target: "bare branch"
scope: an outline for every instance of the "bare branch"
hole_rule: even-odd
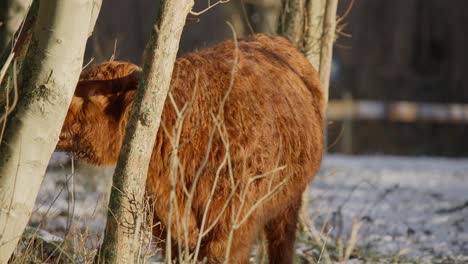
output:
[[[191,10],[189,14],[196,16],[198,16],[208,11],[214,7],[220,4],[227,3],[231,1],[229,0],[220,0],[212,4],[211,1],[212,0],[208,0],[208,7],[202,10],[197,12]]]

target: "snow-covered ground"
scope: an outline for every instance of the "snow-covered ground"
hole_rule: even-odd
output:
[[[359,245],[365,251],[388,255],[403,253],[410,257],[449,256],[468,261],[468,159],[418,158],[406,158],[382,156],[354,156],[328,155],[324,160],[322,168],[311,189],[310,216],[319,228],[325,222],[331,228],[330,236],[348,238],[353,223],[362,222],[359,233]],[[72,186],[70,178],[70,169],[65,170],[49,169],[36,204],[36,211],[33,215],[32,223],[42,223],[42,228],[56,234],[62,234],[70,223],[67,219],[67,212],[74,211],[73,225],[99,235],[103,231],[105,218],[105,194],[109,189],[112,170],[82,168],[74,174]],[[73,209],[69,205],[70,197],[67,188],[75,190]]]
[[[346,239],[354,222],[362,222],[359,244],[366,249],[383,254],[392,255],[404,252],[409,256],[417,257],[426,256],[468,256],[468,159],[416,158],[408,158],[377,156],[362,156],[354,157],[338,155],[329,155],[324,161],[322,171],[314,183],[311,193],[311,216],[316,219],[314,223],[328,221],[332,227],[331,236],[340,236]]]

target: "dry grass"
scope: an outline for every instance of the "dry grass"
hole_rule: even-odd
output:
[[[392,255],[378,255],[356,246],[360,239],[358,235],[362,222],[355,221],[347,233],[342,225],[343,221],[339,220],[335,214],[325,213],[324,219],[312,218],[310,222],[315,223],[310,229],[299,233],[296,245],[296,263],[345,263],[350,260],[356,260],[360,263],[419,263],[405,256],[406,252],[403,250]],[[63,239],[50,242],[50,236],[43,239],[42,231],[38,232],[31,229],[26,233],[22,243],[18,249],[16,257],[12,263],[56,263],[91,263],[98,252],[98,248],[101,237],[92,230],[77,227],[81,221],[86,221],[75,217],[70,230],[58,233],[69,234]],[[152,263],[156,260],[162,261],[160,253],[153,245],[157,242],[151,232],[152,226],[150,221],[146,222],[142,221],[143,225],[141,236],[136,237],[143,242],[138,254],[138,263]],[[261,236],[251,257],[251,263],[268,263],[265,254],[265,242]],[[191,256],[182,244],[179,251],[183,253],[182,263],[195,263],[193,253]],[[135,212],[141,211],[140,217],[145,215],[150,208],[146,204],[131,206]],[[44,219],[44,223],[39,223],[38,228],[45,228],[48,219]],[[76,186],[78,190],[85,180],[77,181]],[[66,180],[71,188],[71,176],[67,175]],[[66,193],[69,187],[64,186],[60,191]],[[51,211],[50,218],[56,217]],[[64,201],[71,201],[65,197]],[[350,195],[354,190],[350,190]],[[102,177],[100,174],[95,176]],[[76,197],[81,196],[77,193]],[[75,179],[79,178],[77,174]]]

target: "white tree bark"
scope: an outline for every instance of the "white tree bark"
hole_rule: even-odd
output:
[[[313,66],[319,71],[320,67],[321,50],[323,33],[323,27],[325,8],[326,0],[313,0],[307,2],[306,7],[306,19],[305,26],[304,39],[303,40],[304,44],[302,48],[304,53]]]
[[[328,93],[331,68],[333,45],[335,41],[336,19],[336,15],[338,4],[338,0],[283,0],[283,9],[279,27],[279,33],[291,40],[296,47],[302,51],[307,58],[319,73],[322,85],[325,100],[328,101]]]
[[[301,50],[303,43],[304,28],[305,22],[306,0],[282,0],[282,9],[278,29],[278,33],[286,37],[293,43],[295,47]]]
[[[143,199],[148,169],[152,152],[160,122],[163,108],[170,85],[173,68],[177,53],[180,39],[187,15],[194,4],[193,0],[166,0],[161,2],[161,6],[149,41],[146,48],[142,84],[138,89],[131,116],[128,123],[124,140],[113,179],[114,188],[112,188],[104,240],[98,262],[111,263],[137,263],[139,245],[141,242],[139,238],[137,224],[130,210],[129,197],[137,203],[141,203]]]
[[[336,16],[338,0],[283,0],[283,18],[278,32],[292,41],[294,45],[302,51],[309,61],[319,73],[323,91],[324,98],[323,113],[326,113],[329,91],[329,82],[331,69],[333,45],[335,40],[336,20]],[[308,219],[309,197],[309,187],[304,192],[302,199],[302,204],[300,216],[300,222],[302,228],[309,226]]]
[[[333,46],[336,40],[335,36],[337,16],[338,0],[327,0],[325,5],[324,14],[323,29],[320,56],[319,74],[322,85],[325,102],[324,106],[324,110],[326,109],[328,101],[329,93],[329,87],[333,53]]]
[[[55,148],[58,137],[81,70],[86,40],[96,18],[90,18],[92,14],[97,15],[96,8],[100,7],[100,0],[41,0],[37,19],[30,46],[20,73],[19,90],[20,96],[18,104],[13,113],[9,116],[5,133],[0,149],[0,263],[7,263],[29,219],[50,157]]]
[[[333,49],[333,45],[335,41],[336,19],[338,0],[308,0],[306,14],[307,20],[304,35],[304,44],[303,51],[307,58],[319,73],[324,99],[323,112],[325,115],[327,106],[329,94],[329,86]],[[309,225],[308,221],[309,213],[310,190],[307,188],[302,198],[302,204],[300,216],[302,226]],[[327,130],[326,122],[326,117],[324,117],[325,125],[324,134]],[[326,147],[326,139],[324,143]]]

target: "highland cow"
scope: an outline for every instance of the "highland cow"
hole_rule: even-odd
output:
[[[177,59],[171,80],[170,97],[166,100],[149,167],[145,194],[154,198],[154,215],[164,231],[170,228],[172,240],[176,243],[189,245],[191,251],[199,247],[199,259],[206,258],[210,264],[224,261],[229,247],[229,263],[247,263],[254,242],[259,232],[264,231],[266,236],[270,263],[292,263],[296,228],[302,193],[318,171],[323,153],[323,97],[317,73],[309,62],[284,38],[260,34],[235,41],[227,41],[213,47],[194,52]],[[109,62],[89,68],[82,73],[65,121],[57,148],[74,153],[76,157],[89,163],[101,166],[115,165],[123,139],[126,125],[136,93],[140,68],[127,62]],[[172,173],[177,173],[178,180],[175,188],[176,206],[173,210],[171,227],[167,227]],[[174,150],[177,155],[177,167],[173,170]],[[182,226],[187,229],[187,236],[180,235]],[[193,197],[188,198],[187,193],[194,189]],[[155,227],[154,234],[161,235],[160,229]],[[173,144],[178,138],[177,147]]]

